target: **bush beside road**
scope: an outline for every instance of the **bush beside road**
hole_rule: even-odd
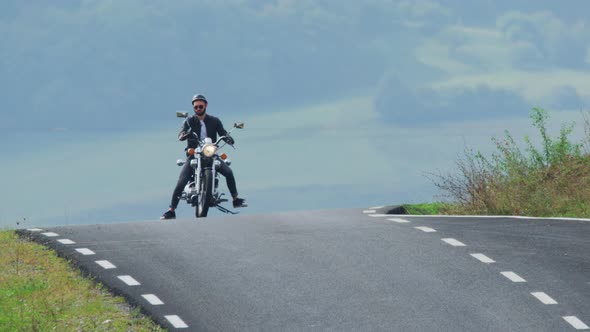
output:
[[[501,215],[545,217],[567,217],[590,218],[590,113],[585,113],[584,121],[585,137],[579,142],[573,142],[570,137],[574,127],[574,123],[562,125],[560,133],[557,137],[550,137],[547,128],[548,114],[544,109],[534,108],[530,114],[533,126],[539,131],[541,144],[540,148],[534,145],[531,137],[524,137],[524,143],[517,144],[511,133],[505,131],[504,138],[492,138],[497,150],[490,156],[485,156],[480,152],[469,148],[465,149],[464,155],[455,162],[456,167],[452,172],[427,175],[442,192],[446,203],[409,204],[404,206],[409,214]]]

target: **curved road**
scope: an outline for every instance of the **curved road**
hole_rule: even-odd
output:
[[[385,331],[570,331],[587,328],[590,323],[590,222],[582,220],[430,217],[398,216],[378,214],[379,210],[334,210],[209,218],[205,220],[182,220],[65,227],[23,230],[19,233],[48,245],[116,293],[123,295],[166,328],[196,331],[280,330]]]

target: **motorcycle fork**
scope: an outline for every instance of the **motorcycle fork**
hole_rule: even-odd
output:
[[[215,180],[217,175],[216,174],[216,168],[215,161],[213,161],[212,170],[212,177],[213,185],[212,196],[215,197],[216,197],[217,191],[217,187],[215,184],[216,181]]]
[[[197,167],[195,171],[195,187],[196,185],[197,194],[200,194],[200,190],[201,172],[201,159],[199,156],[197,163]]]

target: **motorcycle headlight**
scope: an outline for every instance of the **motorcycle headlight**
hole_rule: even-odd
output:
[[[203,151],[204,156],[208,157],[212,157],[216,152],[217,148],[215,145],[211,144],[206,144],[203,148],[202,153]]]

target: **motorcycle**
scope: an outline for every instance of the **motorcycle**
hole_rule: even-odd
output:
[[[237,214],[220,205],[220,204],[229,201],[223,197],[225,194],[218,191],[219,179],[219,173],[215,170],[222,162],[231,166],[231,162],[225,153],[219,155],[218,151],[228,143],[219,144],[231,135],[229,134],[235,129],[244,129],[244,123],[234,123],[233,128],[224,136],[219,137],[216,142],[212,142],[212,139],[208,137],[203,140],[199,140],[199,146],[195,149],[191,148],[187,150],[189,157],[190,166],[194,169],[194,173],[191,179],[187,184],[181,194],[180,199],[185,201],[195,207],[195,214],[196,218],[203,218],[207,216],[210,207],[214,207],[222,212],[232,214]],[[189,113],[177,112],[176,115],[180,118],[187,118]],[[193,135],[198,139],[198,135],[191,128],[186,135]],[[176,161],[178,166],[182,166],[188,161],[180,159]]]

